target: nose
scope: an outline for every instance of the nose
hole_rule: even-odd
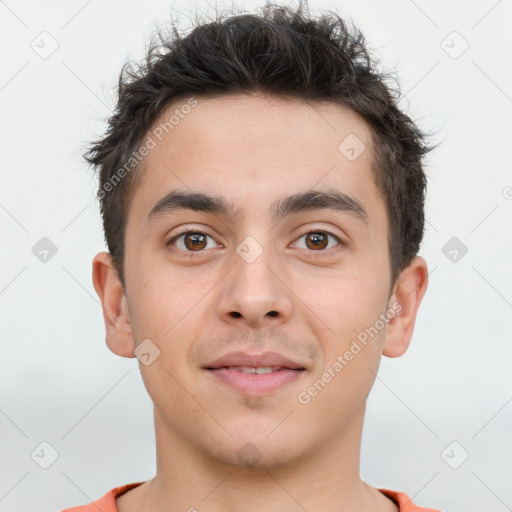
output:
[[[269,325],[276,326],[289,320],[292,309],[292,303],[290,299],[291,292],[282,278],[278,277],[278,272],[272,268],[272,263],[265,250],[255,261],[249,262],[245,260],[237,254],[234,255],[234,265],[225,278],[218,304],[218,313],[222,320],[233,325],[249,327],[256,329],[263,328]]]

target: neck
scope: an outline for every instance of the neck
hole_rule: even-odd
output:
[[[117,499],[118,512],[150,512],[173,512],[177,511],[226,512],[237,511],[252,512],[267,511],[294,512],[298,510],[347,512],[355,510],[362,512],[394,512],[398,508],[377,490],[362,482],[359,475],[360,448],[364,410],[352,420],[354,424],[343,430],[335,443],[314,446],[309,453],[304,453],[287,464],[247,467],[233,466],[206,453],[196,446],[191,445],[171,429],[157,408],[155,408],[155,426],[157,453],[157,472],[156,477]]]

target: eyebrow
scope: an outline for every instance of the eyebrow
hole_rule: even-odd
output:
[[[292,195],[276,200],[270,207],[269,212],[274,221],[278,221],[294,213],[313,210],[328,209],[336,211],[345,212],[350,214],[368,226],[369,225],[368,214],[359,201],[338,190],[332,189],[325,191],[309,191]],[[223,197],[206,194],[174,190],[163,197],[157,202],[148,214],[147,221],[153,221],[172,212],[187,210],[218,214],[228,218],[234,218],[237,212],[232,204]]]

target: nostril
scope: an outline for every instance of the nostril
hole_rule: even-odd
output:
[[[231,312],[230,315],[235,318],[238,318],[242,316],[239,312],[233,311],[235,312]],[[276,311],[271,311],[267,313],[268,316],[272,316],[273,317],[278,316],[278,312]]]

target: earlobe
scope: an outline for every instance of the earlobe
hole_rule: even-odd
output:
[[[397,281],[394,292],[389,302],[389,306],[395,313],[387,325],[386,336],[383,351],[383,355],[390,357],[398,357],[404,354],[408,349],[412,336],[419,306],[428,286],[428,268],[426,262],[422,257],[416,256],[406,268],[401,273]]]
[[[112,352],[122,357],[134,357],[134,351],[135,347],[126,297],[121,283],[113,266],[111,255],[107,252],[101,252],[96,255],[93,260],[92,271],[93,284],[102,304],[106,333],[106,341],[107,345]]]

